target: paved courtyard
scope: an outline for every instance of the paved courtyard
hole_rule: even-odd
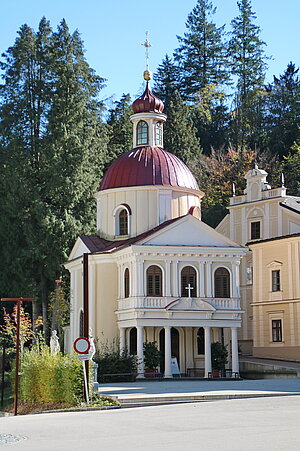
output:
[[[226,400],[185,404],[89,412],[44,414],[14,417],[5,417],[0,419],[0,430],[2,434],[14,434],[27,439],[4,446],[11,450],[26,451],[86,451],[190,451],[194,450],[211,451],[295,451],[300,449],[300,396],[285,396],[281,397]]]
[[[144,381],[132,383],[122,383],[100,384],[100,393],[116,397],[121,401],[127,401],[130,399],[156,399],[171,398],[180,400],[191,399],[194,397],[202,397],[210,399],[216,399],[232,397],[249,397],[265,395],[269,396],[274,395],[300,394],[300,378],[292,379],[264,379],[258,380],[206,381],[190,381],[186,380],[158,381]]]

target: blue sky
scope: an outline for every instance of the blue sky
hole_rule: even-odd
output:
[[[5,51],[15,40],[19,28],[24,22],[36,30],[42,16],[47,16],[54,30],[62,18],[66,19],[71,31],[78,29],[84,42],[87,60],[99,75],[107,79],[107,87],[101,92],[103,99],[112,96],[117,101],[124,92],[128,92],[134,97],[141,91],[143,84],[142,75],[145,64],[145,52],[141,44],[145,39],[145,31],[149,31],[149,36],[152,47],[150,51],[150,68],[153,72],[161,62],[166,53],[171,54],[178,44],[176,35],[184,35],[187,16],[196,4],[196,0],[153,0],[146,2],[135,0],[16,0],[8,1],[2,0],[0,20],[0,52]],[[267,44],[266,53],[274,58],[269,63],[267,78],[271,82],[273,74],[278,75],[284,71],[289,61],[293,61],[296,65],[300,65],[299,30],[300,4],[299,0],[252,0],[252,8],[257,14],[256,23],[262,28],[261,37]],[[213,4],[217,7],[215,21],[219,27],[226,22],[228,31],[231,19],[238,15],[236,0],[213,0]]]

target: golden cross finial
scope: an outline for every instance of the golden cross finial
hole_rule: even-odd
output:
[[[141,44],[141,45],[145,47],[146,53],[146,70],[149,71],[149,53],[148,48],[152,46],[149,41],[148,36],[148,30],[146,33],[146,38],[145,42]]]

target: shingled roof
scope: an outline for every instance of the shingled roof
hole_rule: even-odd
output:
[[[95,235],[89,236],[80,236],[80,238],[90,251],[92,253],[111,253],[127,247],[132,245],[151,235],[173,223],[184,217],[182,216],[176,218],[169,220],[145,232],[134,237],[129,238],[122,240],[110,241]]]

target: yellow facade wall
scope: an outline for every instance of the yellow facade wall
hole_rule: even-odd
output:
[[[105,336],[105,342],[112,343],[118,336],[117,318],[115,312],[117,309],[117,300],[118,294],[117,289],[118,285],[117,270],[117,263],[101,263],[96,266],[95,294],[97,292],[97,297],[95,300],[95,311],[97,338],[102,344]]]
[[[260,357],[268,357],[292,359],[300,360],[300,297],[299,280],[300,276],[299,269],[299,251],[300,237],[296,236],[289,236],[291,237],[277,239],[250,245],[252,250],[255,267],[253,283],[253,321],[255,325],[253,333],[253,355]],[[272,334],[272,321],[281,321],[281,334],[282,336],[280,341],[274,341]],[[280,271],[280,290],[276,291],[272,291],[272,271]]]

